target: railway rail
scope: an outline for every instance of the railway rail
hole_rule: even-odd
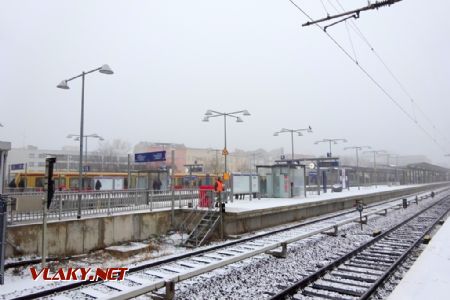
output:
[[[286,245],[311,236],[332,230],[336,231],[338,227],[360,220],[360,214],[354,211],[341,213],[266,233],[235,241],[198,250],[135,267],[130,269],[124,281],[118,282],[103,282],[81,281],[38,292],[17,297],[14,299],[34,299],[47,296],[51,298],[55,296],[59,299],[85,298],[94,299],[126,299],[157,290],[168,285],[190,278],[263,253],[273,253],[275,249],[282,247],[285,249]],[[408,202],[419,201],[429,197],[430,192],[418,194],[421,196],[411,195],[386,201],[366,207],[362,217],[366,218],[371,215],[387,213],[388,210],[397,208],[402,205],[401,199],[406,198]],[[448,188],[440,190],[439,195],[447,192]]]
[[[340,257],[326,266],[311,274],[275,295],[270,299],[292,299],[296,300],[309,299],[368,299],[402,263],[422,241],[423,237],[431,231],[434,227],[450,210],[450,196],[448,195],[438,202],[428,207],[354,250]]]

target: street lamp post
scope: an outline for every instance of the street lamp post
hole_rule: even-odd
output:
[[[376,189],[377,187],[378,176],[377,172],[376,155],[380,153],[384,153],[387,151],[383,150],[374,150],[370,151],[366,151],[363,153],[372,153],[373,155],[373,160],[375,179],[374,177],[375,184]]]
[[[84,160],[86,164],[88,161],[88,138],[96,138],[103,142],[104,138],[95,133],[94,134],[84,135],[85,143],[85,149]],[[70,134],[66,137],[69,138],[74,138],[75,141],[79,141],[80,139],[80,135],[72,134]],[[81,191],[84,187],[82,180],[79,184],[80,189]],[[85,174],[87,171],[86,169]]]
[[[250,116],[250,113],[246,110],[237,111],[228,113],[220,112],[212,110],[206,110],[205,117],[201,120],[208,123],[210,118],[223,116],[224,120],[224,147],[223,151],[224,159],[224,175],[228,173],[227,164],[227,157],[228,153],[227,146],[226,125],[226,121],[227,117],[235,118],[237,123],[243,122],[242,118],[236,115],[241,114],[245,116]],[[223,215],[222,202],[222,198],[219,199],[220,223],[220,231],[221,239],[223,239]],[[228,186],[225,182],[227,181],[224,180],[225,192],[226,202],[228,199],[228,195],[227,190]]]
[[[331,148],[332,143],[334,144],[338,144],[338,142],[342,142],[345,143],[348,141],[345,139],[322,139],[324,140],[317,141],[313,144],[325,143],[328,142],[329,144],[329,154],[328,154],[331,159],[332,156],[332,146]]]
[[[207,110],[206,114],[205,112],[205,116],[202,120],[202,121],[207,122],[209,122],[209,118],[223,116],[224,120],[224,147],[223,151],[224,159],[224,170],[226,174],[228,170],[227,167],[227,157],[228,153],[227,146],[227,138],[226,123],[227,117],[231,117],[236,119],[236,122],[243,122],[242,118],[235,115],[242,114],[245,116],[250,116],[250,113],[246,110],[237,111],[228,113],[219,112],[212,110]]]
[[[297,132],[298,136],[303,136],[302,131],[306,131],[310,133],[312,132],[312,130],[311,126],[308,126],[308,128],[300,129],[289,129],[283,128],[279,131],[276,132],[272,135],[277,136],[279,136],[280,133],[290,133],[291,137],[291,150],[292,152],[291,157],[293,161],[294,159],[294,141],[293,137],[295,132],[296,134]]]
[[[359,169],[359,150],[361,150],[365,148],[370,149],[372,148],[369,146],[353,146],[351,147],[345,147],[344,150],[354,149],[356,154],[356,163],[357,165],[356,174],[358,185],[358,190],[360,190],[360,186]]]
[[[102,65],[102,66],[89,71],[85,72],[84,71],[80,74],[65,80],[62,80],[57,86],[58,88],[65,89],[69,89],[68,82],[81,77],[82,81],[81,109],[80,132],[80,150],[79,171],[79,182],[81,187],[82,177],[82,168],[83,146],[83,140],[84,134],[83,136],[84,124],[84,98],[85,76],[88,74],[98,71],[101,73],[110,75],[114,73],[110,67],[106,64]],[[81,192],[78,195],[78,208],[77,219],[81,219]]]

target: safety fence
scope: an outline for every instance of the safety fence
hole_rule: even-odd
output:
[[[0,194],[0,285],[4,285],[4,269],[5,259],[6,237],[6,231],[7,221],[6,223],[7,215],[7,197]]]
[[[130,211],[140,211],[169,208],[197,207],[199,202],[199,189],[162,190],[157,190],[132,189],[128,190],[93,191],[85,192],[55,192],[53,200],[47,212],[47,216],[49,220],[59,220],[78,216],[79,211],[81,211],[81,217],[95,215],[110,215]],[[8,194],[9,199],[8,212],[8,223],[11,224],[30,221],[37,221],[42,219],[42,210],[43,204],[46,198],[46,193],[41,192],[20,193]],[[27,208],[27,203],[34,203],[31,208]]]

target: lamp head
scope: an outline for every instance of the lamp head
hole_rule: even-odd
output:
[[[204,122],[209,122],[209,118],[206,116],[201,120]]]
[[[236,120],[236,122],[240,122],[239,123],[244,121],[239,117],[237,117]]]
[[[302,136],[304,135],[300,132],[297,132],[298,136]]]
[[[207,110],[205,114],[207,116],[212,116],[213,114],[211,110]]]
[[[109,75],[114,74],[114,73],[110,67],[108,66],[110,65],[105,64],[103,65],[102,66],[99,71],[100,73],[107,74]]]
[[[309,126],[307,131],[310,133],[312,133],[312,128],[313,127]]]
[[[279,136],[279,134],[280,133],[276,132],[272,135],[275,136]]]
[[[244,116],[250,116],[251,114],[247,111],[249,110],[244,110],[243,113]]]
[[[67,80],[62,80],[57,86],[57,88],[65,89],[69,89],[69,87],[67,83]]]

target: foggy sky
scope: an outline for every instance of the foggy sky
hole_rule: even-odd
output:
[[[11,141],[13,147],[21,147],[29,144],[48,149],[59,149],[64,145],[77,145],[65,137],[70,133],[79,134],[80,120],[81,80],[70,81],[70,90],[57,89],[56,85],[62,80],[108,63],[114,71],[114,76],[95,73],[86,76],[85,133],[96,133],[108,140],[119,138],[133,145],[141,141],[184,143],[191,147],[223,148],[223,121],[216,118],[207,123],[200,122],[207,108],[225,112],[248,109],[252,116],[243,118],[245,123],[236,123],[230,120],[227,128],[229,149],[285,148],[285,153],[290,153],[290,136],[285,134],[274,138],[273,133],[283,128],[304,128],[311,124],[314,132],[295,139],[295,153],[323,155],[327,150],[326,144],[313,145],[315,141],[325,138],[347,138],[348,144],[334,146],[333,153],[344,153],[343,146],[367,145],[401,155],[425,154],[437,164],[450,161],[442,155],[450,152],[449,84],[450,72],[450,21],[447,14],[450,4],[442,0],[430,3],[418,0],[406,0],[387,8],[362,13],[356,24],[413,97],[415,101],[432,120],[439,132],[433,129],[421,113],[412,109],[411,103],[382,65],[352,30],[350,35],[358,60],[392,95],[446,150],[441,149],[409,119],[317,28],[300,26],[308,20],[288,1],[247,0],[211,1],[203,0],[180,1],[4,1],[0,13],[0,99],[3,108],[0,113],[0,140]],[[352,52],[346,28],[344,22],[328,30],[348,51]],[[325,11],[319,1],[296,1],[314,17],[325,17]],[[348,9],[367,5],[367,0],[340,1]],[[90,147],[95,147],[97,142],[90,141]]]

